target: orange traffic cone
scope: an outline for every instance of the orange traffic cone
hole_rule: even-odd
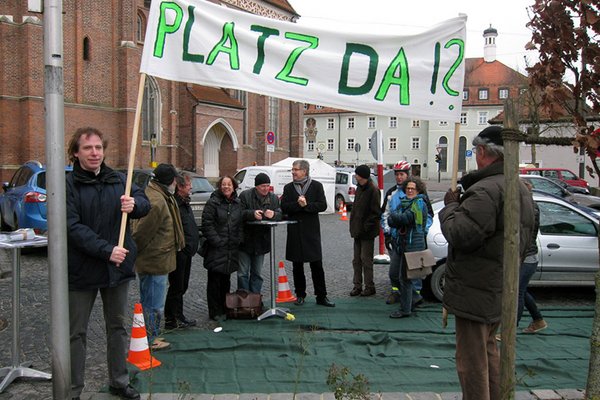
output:
[[[281,260],[279,264],[278,293],[276,301],[278,303],[292,302],[296,300],[296,297],[292,295],[289,285],[283,262]]]
[[[136,303],[134,307],[134,314],[130,345],[127,361],[133,364],[142,370],[153,368],[161,365],[161,362],[153,357],[150,353],[144,319],[142,307],[141,303]]]
[[[345,205],[346,204],[342,201],[340,205],[337,213],[341,215],[343,213],[343,209]]]
[[[343,208],[343,210],[340,220],[344,221],[348,221],[349,219],[347,217],[346,205],[344,203]]]

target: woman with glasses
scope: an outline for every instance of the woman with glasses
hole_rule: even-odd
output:
[[[206,240],[204,252],[204,267],[208,270],[207,289],[207,302],[210,319],[220,321],[226,319],[225,300],[226,295],[230,290],[230,275],[238,270],[239,260],[239,250],[242,234],[242,214],[241,203],[236,194],[237,182],[231,176],[224,176],[218,181],[216,190],[206,204],[203,211],[201,229],[202,233]]]
[[[405,252],[420,251],[426,249],[426,229],[428,212],[425,195],[425,184],[418,178],[414,176],[409,176],[402,184],[402,188],[406,195],[406,197],[402,199],[398,208],[391,211],[387,221],[389,226],[398,230],[398,235],[392,243],[392,251],[390,252],[391,262],[399,262],[401,274],[400,284],[400,309],[390,314],[390,318],[402,318],[410,316],[412,311],[412,282],[407,277],[405,260],[403,256]]]

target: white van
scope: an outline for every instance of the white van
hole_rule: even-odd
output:
[[[271,183],[270,191],[277,195],[278,197],[282,196],[284,187],[288,183],[292,181],[291,168],[271,166],[251,166],[240,169],[234,176],[239,185],[238,190],[238,194],[244,190],[255,187],[254,181],[256,176],[260,173],[265,173],[270,177]]]

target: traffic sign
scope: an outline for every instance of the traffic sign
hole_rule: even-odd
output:
[[[354,146],[354,149],[356,153],[359,153],[361,149],[361,145],[358,143],[357,142]]]
[[[378,132],[379,131],[375,130],[372,135],[371,138],[371,144],[370,148],[371,152],[372,155],[375,160],[378,160]]]
[[[267,152],[271,152],[270,153],[275,151],[275,146],[273,145],[267,145],[266,148],[267,148]]]
[[[266,136],[266,140],[267,144],[272,145],[275,143],[275,133],[271,131],[269,131]]]
[[[465,157],[467,158],[471,158],[472,156],[472,152],[473,154],[472,150],[466,150],[465,153]]]

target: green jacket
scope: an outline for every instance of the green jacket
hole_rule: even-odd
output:
[[[147,216],[133,223],[133,236],[138,249],[138,255],[135,264],[135,270],[138,274],[161,275],[167,274],[176,269],[176,252],[184,248],[185,242],[179,210],[174,196],[168,193],[164,187],[155,181],[151,181],[144,192],[150,201],[151,209]]]

